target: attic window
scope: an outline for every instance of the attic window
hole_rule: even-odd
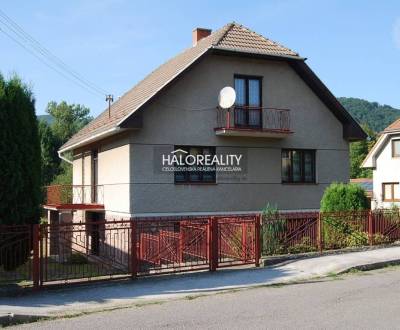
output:
[[[392,140],[392,156],[395,157],[400,157],[400,140]]]

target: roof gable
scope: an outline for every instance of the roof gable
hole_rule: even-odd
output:
[[[107,109],[77,133],[60,148],[60,152],[67,151],[115,133],[122,127],[124,122],[174,80],[195,63],[210,50],[221,51],[232,53],[256,55],[290,60],[299,63],[301,68],[303,64],[308,68],[304,62],[304,58],[300,57],[298,53],[258,34],[241,25],[231,22],[207,37],[202,39],[194,46],[185,50],[153,71],[115,102],[111,106],[110,112]],[[343,123],[350,122],[350,126],[356,129],[355,136],[365,138],[365,134],[355,121],[339,103],[332,101],[335,97],[328,91],[331,99],[329,108],[334,112]],[[317,79],[316,83],[321,85],[327,90],[325,86]]]
[[[295,52],[281,45],[263,37],[240,25],[235,23],[231,23],[214,32],[209,36],[200,40],[195,46],[189,48],[163,64],[147,76],[126,93],[111,106],[110,115],[107,109],[77,133],[59,149],[64,151],[78,145],[82,142],[109,132],[117,127],[126,119],[160,91],[169,83],[186,69],[193,64],[210,49],[214,48],[217,49],[241,52],[242,51],[263,55],[296,57],[301,59]]]

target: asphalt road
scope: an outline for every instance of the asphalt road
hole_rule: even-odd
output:
[[[157,329],[161,328],[182,329],[250,329],[254,328],[275,329],[400,329],[400,268],[390,268],[377,271],[334,277],[315,282],[277,287],[264,287],[177,301],[170,301],[165,303],[98,313],[74,318],[28,324],[17,327],[25,329],[126,329]]]

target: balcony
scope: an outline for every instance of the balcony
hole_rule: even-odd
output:
[[[104,190],[102,185],[53,185],[46,187],[46,196],[44,206],[47,209],[66,210],[89,209],[104,209]]]
[[[290,129],[290,110],[288,109],[267,108],[240,106],[236,106],[232,109],[225,109],[217,108],[217,126],[215,130],[216,135],[221,136],[237,136],[258,137],[279,138],[283,138],[293,133]]]

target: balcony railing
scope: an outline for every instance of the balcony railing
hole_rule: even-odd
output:
[[[222,131],[226,132],[229,130],[240,130],[270,132],[280,134],[288,134],[292,133],[290,129],[290,109],[265,108],[241,106],[236,106],[231,109],[217,109],[217,125],[216,129],[217,133]],[[226,135],[234,135],[232,134],[223,134]]]
[[[91,204],[100,205],[104,204],[104,190],[102,185],[54,185],[46,187],[46,198],[45,205],[55,206],[83,204]]]

